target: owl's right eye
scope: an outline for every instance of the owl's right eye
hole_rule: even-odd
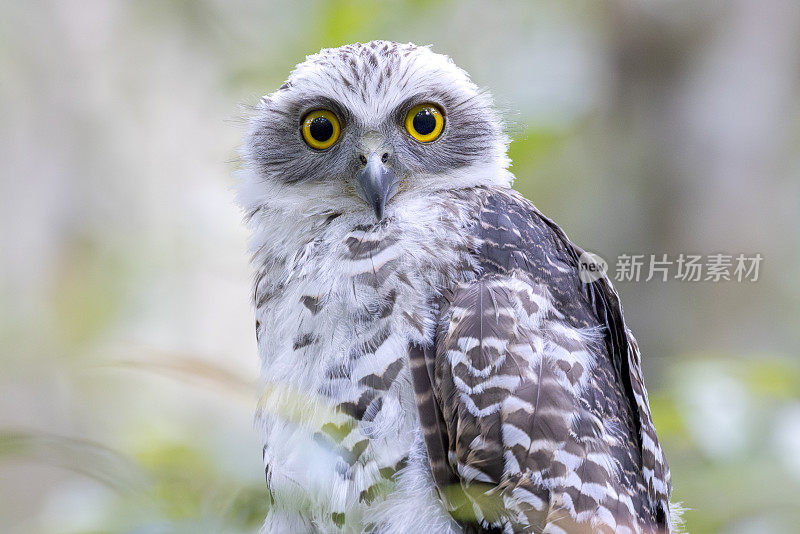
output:
[[[318,150],[324,150],[330,147],[338,140],[341,131],[340,124],[335,114],[327,110],[315,110],[307,114],[303,120],[302,125],[302,134],[305,141],[311,148]]]

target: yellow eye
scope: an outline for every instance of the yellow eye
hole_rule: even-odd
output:
[[[433,141],[440,136],[444,126],[444,116],[440,108],[433,104],[427,103],[418,105],[411,109],[406,116],[405,121],[405,125],[406,129],[411,136],[418,141],[425,143]]]
[[[303,119],[302,130],[302,134],[305,141],[310,147],[319,150],[325,150],[334,144],[338,139],[340,135],[340,124],[337,118],[331,111],[325,110],[316,110],[311,112]]]

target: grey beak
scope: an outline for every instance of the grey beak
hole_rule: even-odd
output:
[[[373,154],[369,156],[366,166],[362,170],[357,173],[355,186],[357,194],[372,207],[378,220],[382,221],[386,203],[397,192],[398,181],[395,173],[384,165],[381,161],[380,155]]]

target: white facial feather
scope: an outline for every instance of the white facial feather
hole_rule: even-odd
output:
[[[384,147],[400,159],[407,154],[406,162],[398,161],[396,166],[400,179],[399,193],[387,205],[387,214],[401,207],[404,197],[475,186],[509,186],[514,177],[506,170],[510,162],[506,156],[508,139],[502,132],[503,126],[493,107],[490,95],[480,90],[449,57],[415,45],[376,41],[325,50],[309,56],[291,74],[282,88],[263,98],[250,125],[249,138],[242,149],[244,168],[239,174],[238,201],[249,212],[266,207],[282,211],[291,216],[360,211],[368,213],[369,208],[355,193],[347,165],[356,159],[358,150],[365,139],[380,137]],[[334,103],[349,119],[342,129],[342,137],[330,154],[317,154],[301,142],[286,147],[299,139],[300,123],[309,107],[324,107]],[[409,99],[434,102],[442,106],[445,113],[445,128],[441,138],[425,146],[411,139],[392,114]],[[286,178],[298,168],[310,168],[313,176],[298,183],[288,183]],[[284,148],[293,152],[280,155],[278,164],[271,160],[275,151]],[[461,155],[458,161],[453,160],[453,154]],[[411,159],[422,161],[416,167]]]

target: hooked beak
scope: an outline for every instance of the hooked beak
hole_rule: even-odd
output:
[[[359,197],[372,207],[378,220],[382,221],[386,202],[397,192],[398,182],[395,172],[388,168],[382,163],[380,154],[371,154],[368,158],[366,166],[356,174],[355,188]]]

